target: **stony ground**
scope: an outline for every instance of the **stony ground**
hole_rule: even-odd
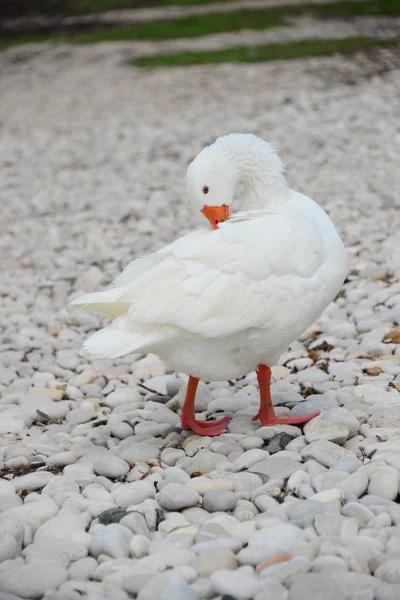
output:
[[[400,596],[400,508],[397,503],[400,481],[400,236],[399,232],[400,70],[394,70],[391,52],[271,64],[146,71],[127,68],[128,47],[110,46],[9,51],[1,56],[0,144],[2,224],[1,248],[0,429],[0,599],[93,600],[201,600],[397,600]],[[72,296],[106,286],[128,261],[202,224],[184,205],[183,180],[187,164],[206,143],[231,131],[252,131],[273,142],[287,165],[289,184],[315,198],[329,211],[349,250],[351,271],[341,293],[313,327],[290,347],[274,370],[273,399],[282,415],[322,409],[321,416],[305,427],[260,427],[250,419],[257,409],[258,395],[254,373],[242,381],[205,384],[200,388],[197,405],[200,416],[233,413],[228,433],[217,438],[198,438],[178,428],[185,376],[172,374],[155,356],[130,356],[115,362],[87,362],[78,355],[82,340],[104,321],[97,315],[67,308]]]

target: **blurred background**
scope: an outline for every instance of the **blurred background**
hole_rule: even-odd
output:
[[[2,0],[0,7],[2,47],[35,42],[62,42],[86,44],[103,41],[192,40],[192,45],[186,43],[181,46],[187,51],[161,56],[157,54],[151,58],[144,57],[135,63],[141,66],[147,66],[232,62],[252,62],[262,60],[284,59],[349,52],[370,48],[395,47],[399,36],[398,21],[400,6],[399,0],[316,0],[309,2],[301,0],[38,0]],[[213,44],[199,44],[197,38],[219,34],[231,34]],[[279,46],[272,44],[261,44],[262,41],[280,42]],[[271,35],[264,35],[267,29]]]
[[[109,282],[129,260],[170,240],[200,223],[201,215],[193,215],[185,203],[183,182],[187,165],[202,148],[220,135],[236,131],[253,132],[273,143],[286,165],[289,184],[315,198],[330,213],[347,243],[362,255],[369,256],[373,248],[383,248],[382,231],[389,240],[398,233],[399,146],[400,0],[58,0],[0,0],[0,168],[0,194],[4,219],[0,247],[5,259],[2,265],[13,287],[16,269],[30,292],[46,306],[54,300],[57,312],[74,286],[87,291]],[[41,281],[53,282],[49,289],[40,287]]]

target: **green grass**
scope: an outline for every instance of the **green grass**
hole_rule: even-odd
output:
[[[209,5],[216,2],[216,0],[121,0],[66,0],[66,8],[72,11],[90,11],[109,10],[117,8],[134,7],[138,7],[175,6]],[[373,2],[368,2],[373,7],[362,14],[388,14],[381,12],[380,4],[385,11],[385,5],[391,5],[395,8],[399,4],[398,0],[376,0]],[[340,15],[347,15],[360,14],[359,12],[354,12],[354,5],[357,3],[350,1],[345,1],[341,3]],[[331,16],[331,10],[325,8],[330,5],[322,5],[317,7],[322,15],[327,10]],[[234,0],[217,0],[220,2],[231,2]],[[301,6],[291,7],[301,11]],[[285,10],[285,6],[279,8]]]
[[[146,67],[170,67],[222,63],[244,63],[295,59],[316,56],[326,56],[338,53],[348,53],[375,47],[390,47],[400,44],[400,39],[380,40],[361,37],[352,38],[317,40],[306,40],[284,43],[277,43],[260,46],[240,47],[214,51],[198,52],[183,52],[172,54],[157,55],[139,58],[130,63],[135,66]]]
[[[306,4],[302,5],[286,6],[285,5],[262,10],[257,12],[281,14],[281,16],[288,15],[312,14],[318,16],[337,17],[367,15],[390,15],[399,14],[400,10],[400,4],[399,0],[368,0],[363,2],[350,0],[346,0],[339,2],[335,2],[319,5]],[[136,0],[69,0],[67,5],[72,10],[81,12],[84,10],[89,12],[117,8],[141,6],[140,7],[204,5],[215,3],[217,0],[152,0],[147,2]],[[218,0],[220,2],[231,2],[234,0]]]
[[[348,0],[341,2],[334,2],[322,5],[309,4],[293,6],[282,6],[261,10],[241,10],[232,12],[200,15],[195,15],[181,19],[159,20],[142,23],[135,26],[114,27],[76,33],[68,32],[53,35],[35,34],[4,37],[0,43],[0,47],[6,47],[11,45],[46,41],[80,43],[89,43],[124,40],[130,41],[149,40],[165,40],[181,38],[191,38],[215,33],[230,32],[246,29],[259,30],[288,24],[287,17],[310,15],[321,18],[338,17],[346,18],[364,15],[385,15],[389,16],[400,15],[400,0],[368,0],[360,1]],[[113,2],[116,6],[117,0],[81,0],[91,6],[104,6],[109,2]],[[81,5],[80,0],[70,0]],[[165,2],[172,2],[172,0],[162,0]]]
[[[90,43],[105,40],[162,40],[197,37],[222,32],[230,32],[242,29],[263,29],[283,25],[287,23],[281,16],[269,11],[266,15],[258,11],[247,11],[243,10],[230,13],[220,13],[209,15],[195,16],[179,19],[143,23],[135,27],[114,28],[101,31],[90,31],[74,36],[77,42]]]

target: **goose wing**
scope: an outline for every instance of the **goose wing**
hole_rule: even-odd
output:
[[[324,260],[323,239],[313,220],[301,215],[289,217],[287,212],[266,215],[255,219],[223,224],[217,231],[202,231],[182,237],[160,251],[131,263],[117,279],[110,290],[86,296],[73,303],[89,304],[92,309],[101,306],[103,311],[116,316],[124,312],[131,322],[156,326],[172,326],[210,338],[230,335],[254,327],[263,328],[279,319],[289,298],[315,292],[322,285],[318,272]],[[124,308],[118,314],[118,307]]]

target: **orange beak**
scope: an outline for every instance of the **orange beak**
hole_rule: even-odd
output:
[[[214,229],[218,229],[218,224],[229,219],[229,205],[213,206],[204,205],[203,209],[201,211],[204,216],[208,219]]]

